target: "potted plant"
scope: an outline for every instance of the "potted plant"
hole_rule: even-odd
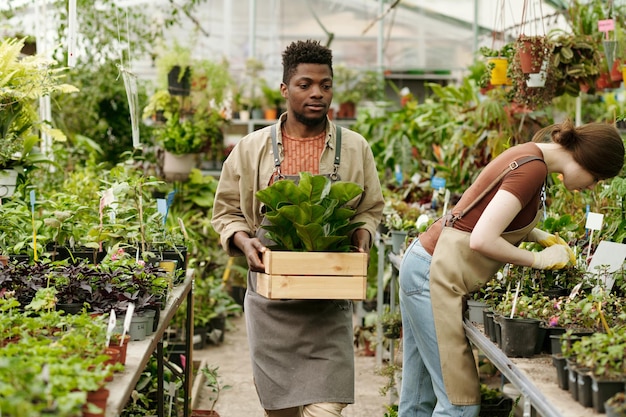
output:
[[[242,110],[249,111],[253,119],[262,119],[263,117],[262,111],[263,99],[263,93],[261,88],[263,84],[263,79],[261,74],[264,69],[264,62],[252,57],[246,60],[244,77],[240,84],[240,103],[242,107]]]
[[[258,293],[269,298],[322,298],[363,299],[367,274],[367,253],[349,252],[352,248],[350,240],[351,232],[363,224],[350,222],[356,211],[344,205],[360,195],[364,190],[357,184],[343,181],[332,182],[329,177],[302,172],[298,185],[291,181],[276,181],[270,186],[257,192],[256,196],[266,207],[266,217],[270,224],[264,226],[267,238],[273,241],[263,255],[266,273],[258,275]],[[298,285],[285,285],[285,280],[294,280],[294,275],[302,277]],[[301,276],[303,264],[309,271],[307,276]]]
[[[538,73],[540,72],[545,61],[550,58],[551,47],[548,38],[545,36],[530,36],[522,34],[517,38],[515,44],[517,60],[519,59],[521,69],[524,74]]]
[[[486,71],[481,78],[480,86],[484,87],[502,85],[510,85],[511,81],[508,76],[508,67],[514,53],[514,43],[507,43],[498,49],[491,48],[484,46],[479,49],[480,54],[487,60]]]
[[[606,401],[605,406],[606,413],[607,417],[626,417],[626,395],[623,391],[619,393],[617,393]]]
[[[268,83],[264,79],[261,88],[264,96],[265,106],[265,119],[269,120],[273,120],[277,119],[280,113],[280,103],[284,100],[281,93],[280,89],[270,87]]]
[[[163,90],[157,90],[150,98],[148,103],[143,110],[143,119],[152,119],[158,122],[164,122],[170,119],[175,115],[178,115],[180,110],[180,104],[178,100],[166,90],[162,89]]]
[[[229,63],[224,59],[218,62],[206,59],[197,60],[192,63],[193,73],[191,82],[192,98],[192,109],[208,108],[221,109],[227,106],[228,94],[235,84],[230,72]]]
[[[174,96],[186,96],[190,95],[192,63],[191,49],[181,45],[176,41],[169,47],[163,47],[155,60],[160,85],[166,86],[170,94]]]
[[[382,315],[380,319],[381,321],[383,333],[384,336],[390,339],[398,339],[401,337],[402,327],[402,319],[401,314],[399,308],[394,311],[390,311],[387,307],[387,309]]]
[[[208,109],[194,113],[191,118],[182,118],[176,113],[165,122],[164,126],[157,130],[157,140],[164,149],[163,169],[167,180],[186,180],[191,170],[194,166],[199,153],[211,147],[223,146],[223,136],[222,127],[224,120],[217,110]]]
[[[219,400],[221,392],[231,388],[231,386],[222,383],[219,373],[219,367],[206,364],[200,369],[201,374],[204,379],[204,385],[209,388],[211,392],[210,397],[210,410],[192,410],[191,417],[203,417],[205,416],[220,417],[220,414],[215,410],[215,406]]]
[[[333,70],[333,100],[340,105],[336,115],[337,119],[350,119],[355,118],[357,104],[362,100],[362,91],[360,88],[360,74],[358,70],[349,67],[345,65],[336,65]]]
[[[50,61],[38,56],[21,57],[21,51],[24,46],[25,39],[6,38],[0,44],[0,54],[3,58],[0,64],[0,73],[5,74],[0,80],[0,198],[6,198],[14,192],[18,174],[24,171],[15,168],[24,165],[31,165],[37,162],[35,158],[29,158],[35,151],[35,147],[40,139],[34,130],[39,129],[49,134],[54,139],[65,140],[65,136],[60,130],[50,128],[48,124],[40,122],[36,112],[37,101],[41,96],[57,93],[70,93],[78,91],[75,87],[62,83],[62,69],[53,67],[54,62]]]
[[[592,35],[574,35],[564,31],[556,29],[550,32],[549,37],[553,46],[552,53],[553,59],[552,63],[556,82],[556,90],[555,95],[558,96],[565,94],[576,96],[582,91],[591,93],[595,91],[597,81],[601,73],[602,59]]]

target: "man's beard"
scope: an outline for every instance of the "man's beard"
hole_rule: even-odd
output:
[[[295,112],[294,110],[294,115],[297,121],[305,125],[305,126],[312,127],[316,126],[322,123],[326,120],[326,113],[322,116],[315,118],[310,118],[305,116],[301,113]]]

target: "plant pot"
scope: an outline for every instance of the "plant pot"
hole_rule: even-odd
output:
[[[487,59],[488,65],[494,64],[490,72],[490,83],[495,86],[500,85],[511,85],[511,80],[507,76],[508,62],[507,58],[499,57],[491,57]]]
[[[111,339],[110,346],[118,349],[120,353],[119,359],[120,363],[125,365],[126,361],[127,352],[128,344],[131,340],[131,336],[127,334],[124,336],[124,340],[122,341],[121,334],[114,334]]]
[[[355,103],[351,102],[343,102],[339,104],[339,108],[336,115],[338,120],[339,119],[354,119],[356,115],[356,107]]]
[[[489,309],[485,308],[482,313],[483,315],[484,332],[486,337],[490,338],[493,331],[493,314]]]
[[[546,327],[546,333],[544,345],[544,352],[551,354],[561,354],[561,335],[565,333],[566,329],[563,327]]]
[[[226,316],[217,316],[219,317],[214,317],[209,320],[209,340],[216,344],[220,344],[224,342],[224,339],[226,327]]]
[[[247,121],[246,122],[250,120],[250,111],[246,110],[240,110],[239,113],[239,120],[243,121]]]
[[[79,302],[75,303],[57,303],[55,306],[55,310],[58,311],[62,311],[66,314],[80,314],[83,308],[83,303],[77,303]]]
[[[617,393],[606,401],[604,405],[605,411],[607,417],[626,417],[626,398],[623,392],[619,392],[621,393]]]
[[[591,378],[589,370],[585,368],[576,368],[577,392],[577,399],[580,404],[585,407],[592,407],[593,403],[591,383]]]
[[[605,403],[605,407],[606,417],[626,417],[626,410],[624,410],[620,411],[615,408],[617,407],[613,407]]]
[[[568,390],[568,386],[569,378],[567,367],[567,362],[565,358],[560,354],[552,354],[552,362],[555,367],[557,375],[557,381],[559,388],[564,390]]]
[[[487,306],[484,302],[471,299],[467,301],[468,308],[467,312],[469,321],[479,324],[484,324],[484,315],[483,313]]]
[[[132,318],[130,324],[129,328],[128,333],[133,341],[139,341],[143,340],[147,337],[148,333],[147,327],[149,324],[150,318],[146,316],[135,313]],[[123,330],[125,316],[120,316],[117,320],[116,326],[113,332],[121,334]]]
[[[528,78],[526,82],[527,87],[532,88],[541,88],[545,86],[546,80],[546,73],[545,71],[541,71],[537,73],[530,73],[528,74]]]
[[[189,67],[185,67],[184,70],[179,65],[172,67],[168,74],[168,91],[171,95],[176,96],[189,96],[190,92],[190,81],[191,75]],[[182,75],[181,76],[181,71],[184,71]]]
[[[146,327],[146,336],[149,336],[153,334],[155,330],[156,326],[155,325],[155,320],[157,313],[158,312],[154,309],[145,309],[140,312],[140,313],[143,317],[147,318]]]
[[[6,198],[12,196],[14,193],[16,188],[18,172],[12,169],[5,169],[0,171],[0,198]]]
[[[391,230],[390,233],[392,248],[393,253],[399,254],[403,251],[405,246],[406,238],[408,234],[406,231],[400,230]]]
[[[177,155],[168,151],[164,151],[163,168],[164,177],[169,181],[186,181],[188,178],[191,171],[196,165],[196,154],[189,154]]]
[[[82,410],[82,417],[104,417],[106,413],[106,408],[107,402],[109,395],[109,390],[103,387],[96,391],[91,391],[87,393],[87,401]],[[102,411],[98,412],[90,412],[88,404],[98,407]]]
[[[501,338],[502,342],[501,349],[508,357],[530,357],[534,355],[538,337],[539,321],[535,319],[517,318],[502,317],[501,322]]]
[[[577,374],[572,361],[567,359],[566,358],[567,366],[566,364],[568,375],[568,390],[571,396],[574,400],[578,401],[578,391],[577,378]]]
[[[502,328],[501,324],[502,316],[500,315],[494,315],[494,322],[493,331],[494,329],[493,335],[493,339],[492,339],[497,346],[501,347],[502,345]]]
[[[618,380],[602,379],[592,376],[591,379],[592,403],[594,410],[599,413],[605,413],[605,405],[606,401],[617,393],[625,391],[625,384],[624,380]]]
[[[276,109],[274,108],[269,108],[264,110],[264,119],[267,120],[276,120],[278,115],[278,113]]]
[[[504,396],[496,400],[492,400],[488,402],[482,401],[480,407],[479,417],[508,417],[512,410],[513,404],[513,400],[510,398]]]
[[[259,120],[265,119],[264,118],[264,113],[263,109],[259,108],[253,108],[251,112],[251,115],[252,119]]]
[[[525,74],[536,74],[540,72],[542,67],[543,58],[546,52],[544,46],[545,37],[532,37],[518,42],[519,44],[518,54],[522,71]]]

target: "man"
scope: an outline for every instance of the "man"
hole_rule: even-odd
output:
[[[372,152],[366,140],[355,132],[335,126],[327,116],[333,94],[332,51],[316,41],[295,41],[283,51],[283,79],[280,90],[287,103],[287,110],[279,119],[278,123],[247,135],[235,147],[223,166],[216,195],[212,223],[215,229],[221,236],[221,244],[231,256],[244,255],[249,265],[248,285],[244,308],[255,382],[260,401],[268,417],[312,417],[339,416],[346,405],[354,402],[354,367],[352,305],[351,300],[269,300],[256,293],[256,272],[263,271],[262,254],[265,250],[261,226],[263,216],[261,204],[256,198],[256,192],[277,180],[296,180],[301,171],[359,184],[365,190],[352,206],[357,210],[352,222],[364,222],[363,226],[352,233],[351,241],[356,251],[369,253],[375,231],[381,220],[384,201]]]

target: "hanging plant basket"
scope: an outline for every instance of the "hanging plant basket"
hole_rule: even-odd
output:
[[[548,51],[547,38],[544,36],[527,36],[521,35],[517,41],[518,54],[522,71],[525,74],[536,74],[540,72]]]
[[[511,83],[510,79],[507,77],[508,61],[507,57],[487,57],[488,66],[490,71],[490,81],[491,85],[510,85]]]
[[[190,92],[190,81],[191,75],[189,67],[184,67],[184,69],[180,66],[176,66],[172,67],[168,74],[168,91],[171,95],[176,96],[189,96]]]

